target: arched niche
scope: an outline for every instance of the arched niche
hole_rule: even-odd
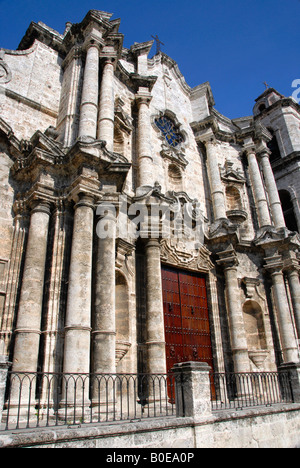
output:
[[[115,126],[114,131],[114,147],[113,145],[114,152],[119,154],[124,155],[124,137],[123,133],[118,126]]]
[[[252,300],[249,300],[244,303],[243,309],[244,321],[248,347],[249,351],[255,351],[266,350],[267,346],[265,330],[263,316],[263,312],[261,306],[256,302]]]
[[[116,270],[115,304],[116,316],[116,364],[118,365],[128,352],[131,346],[130,338],[129,315],[129,294],[128,285],[126,279],[123,274]]]
[[[172,191],[178,192],[182,191],[182,175],[180,169],[174,164],[170,164],[168,167],[168,186],[169,190],[174,190]]]
[[[242,210],[243,208],[240,192],[239,191],[236,187],[232,186],[228,186],[226,189],[226,194],[227,210],[229,211],[238,210]]]

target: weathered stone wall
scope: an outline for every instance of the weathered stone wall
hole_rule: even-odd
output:
[[[58,115],[61,87],[61,60],[56,51],[37,40],[30,49],[26,51],[17,51],[3,50],[2,54],[3,59],[11,73],[11,78],[7,83],[2,83],[0,78],[0,109],[1,117],[12,127],[15,134],[19,139],[29,139],[36,130],[44,131],[51,125],[55,127]]]
[[[73,427],[65,428],[54,428],[50,430],[28,431],[13,433],[0,434],[0,448],[26,447],[37,448],[94,448],[117,449],[136,449],[149,448],[158,451],[162,449],[226,448],[300,448],[300,442],[299,432],[300,426],[300,406],[296,407],[286,407],[284,412],[279,408],[267,408],[263,410],[246,410],[194,420],[190,418],[167,418],[163,420],[135,422],[119,424],[108,426],[102,425],[78,428]]]

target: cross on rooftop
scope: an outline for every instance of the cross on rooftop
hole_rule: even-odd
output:
[[[266,80],[263,84],[264,84],[266,89],[269,89],[271,87],[267,84]]]
[[[158,54],[161,50],[161,45],[166,45],[163,42],[162,43],[158,37],[158,35],[154,36],[153,35],[151,36],[156,42],[156,54]]]

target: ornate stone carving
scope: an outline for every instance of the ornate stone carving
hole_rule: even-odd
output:
[[[4,60],[4,54],[2,51],[0,54],[0,84],[5,84],[11,81],[12,75],[12,74],[9,67],[5,61]]]
[[[186,243],[184,240],[176,239],[163,239],[161,242],[161,259],[163,262],[177,266],[200,271],[207,272],[215,268],[210,259],[210,253],[207,248],[203,245],[197,249],[186,249]]]

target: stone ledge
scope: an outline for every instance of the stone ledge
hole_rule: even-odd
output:
[[[298,412],[300,420],[300,404],[290,404],[288,405],[278,405],[271,407],[250,408],[238,411],[216,411],[210,417],[188,418],[182,418],[170,417],[161,419],[141,420],[134,420],[130,422],[117,422],[109,424],[102,423],[97,425],[71,426],[56,427],[50,428],[26,429],[15,431],[11,431],[0,433],[0,448],[13,448],[22,447],[47,446],[52,448],[58,445],[62,445],[75,444],[80,446],[93,444],[96,448],[96,440],[108,438],[113,439],[123,437],[127,437],[149,433],[154,433],[178,430],[193,430],[202,426],[212,426],[211,431],[213,435],[213,426],[225,422],[232,422],[242,419],[261,418],[278,414],[287,414]],[[128,447],[135,447],[129,444]]]

